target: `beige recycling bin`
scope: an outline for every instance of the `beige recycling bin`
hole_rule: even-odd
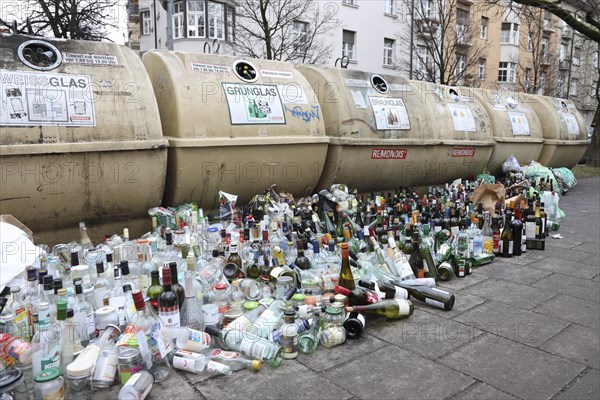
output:
[[[132,235],[146,232],[150,226],[147,209],[161,203],[166,176],[167,142],[162,136],[158,110],[150,82],[139,57],[127,47],[108,43],[49,39],[3,34],[0,38],[0,156],[1,177],[0,194],[0,214],[12,214],[31,229],[39,242],[53,243],[78,239],[78,221],[86,221],[93,239],[129,228]]]
[[[383,190],[410,185],[420,186],[446,182],[452,179],[476,174],[487,164],[493,148],[489,119],[481,107],[461,103],[449,104],[443,96],[422,82],[411,82],[399,76],[386,75],[382,76],[354,70],[330,68],[307,65],[298,68],[306,77],[316,93],[324,113],[326,130],[331,142],[324,171],[319,186],[326,187],[333,183],[342,182],[361,191]],[[450,108],[462,113],[453,119]]]
[[[218,209],[218,191],[239,195],[237,205],[244,205],[256,194],[264,191],[274,183],[280,191],[286,191],[298,196],[312,193],[321,174],[327,151],[328,141],[325,133],[321,109],[305,79],[288,63],[264,60],[244,60],[233,57],[179,52],[149,51],[143,55],[143,61],[150,76],[158,101],[164,134],[169,140],[168,178],[165,193],[165,205],[177,205],[189,202],[196,202],[206,209]]]
[[[584,119],[571,100],[534,95],[529,95],[529,105],[537,114],[541,122],[544,141],[543,149],[538,160],[541,164],[547,167],[564,167],[571,168],[575,166],[583,156],[590,142],[587,138],[587,131]]]
[[[537,161],[542,150],[543,140],[542,128],[538,116],[531,107],[531,95],[524,93],[497,91],[493,90],[475,89],[473,93],[475,97],[484,107],[490,117],[493,129],[495,145],[493,153],[488,165],[488,169],[491,174],[501,173],[502,163],[513,154],[521,165],[528,165],[533,161]]]

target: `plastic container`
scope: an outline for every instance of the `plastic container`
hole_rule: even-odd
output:
[[[571,100],[531,95],[530,107],[537,113],[541,123],[544,140],[543,148],[538,160],[542,165],[552,168],[561,167],[572,168],[581,160],[590,142],[587,138],[587,128],[584,119]]]
[[[160,111],[163,131],[169,142],[168,176],[164,205],[177,205],[193,201],[205,209],[213,210],[219,207],[219,190],[238,195],[237,204],[245,204],[257,193],[261,193],[276,182],[279,189],[301,197],[314,189],[321,174],[327,150],[328,140],[325,134],[321,109],[305,79],[288,63],[265,60],[242,60],[228,56],[152,50],[145,53],[142,58],[154,86]]]
[[[137,54],[127,47],[105,42],[34,38],[22,35],[0,34],[0,75],[3,83],[0,118],[0,168],[3,172],[3,181],[0,187],[0,214],[12,214],[36,233],[38,240],[44,243],[66,242],[79,235],[78,222],[85,221],[92,237],[95,227],[102,227],[102,234],[128,227],[133,235],[141,236],[148,228],[147,209],[161,203],[166,175],[167,141],[163,139],[157,105],[148,76]]]
[[[492,134],[489,118],[477,101],[449,100],[448,88],[422,82],[413,82],[396,75],[375,75],[364,71],[330,68],[305,65],[298,68],[312,86],[323,109],[326,131],[330,141],[326,164],[318,186],[325,189],[332,184],[342,182],[363,192],[368,191],[391,189],[401,186],[435,184],[479,173],[489,160],[493,147]],[[452,118],[452,110],[462,111],[465,116]]]
[[[488,170],[491,174],[501,173],[502,163],[512,155],[517,159],[520,165],[524,166],[538,160],[543,146],[543,135],[540,120],[537,115],[531,107],[531,94],[513,92],[507,93],[489,90],[476,89],[472,91],[475,97],[483,106],[489,115],[493,129],[495,144],[492,156],[487,166]]]
[[[60,368],[52,368],[38,373],[34,378],[35,385],[34,388],[35,398],[50,399],[63,399],[65,394],[64,381],[63,376],[62,378]]]
[[[20,369],[16,369],[0,374],[0,398],[4,399],[19,400],[29,400],[29,395],[23,373]]]

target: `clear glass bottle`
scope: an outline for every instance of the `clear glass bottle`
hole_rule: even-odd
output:
[[[77,302],[74,307],[74,320],[76,327],[81,339],[81,343],[83,346],[87,346],[88,342],[95,337],[95,333],[96,329],[93,306],[86,301],[83,292],[82,284],[75,284],[75,290]]]
[[[27,314],[26,308],[24,303],[22,302],[20,294],[21,288],[18,286],[13,286],[9,289],[12,295],[12,301],[10,309],[15,318],[13,322],[15,326],[15,335],[26,341],[31,341],[30,331]]]
[[[57,304],[58,309],[57,311],[57,315],[61,328],[61,370],[64,376],[66,376],[66,367],[73,362],[76,354],[83,349],[77,327],[73,319],[74,314],[73,309],[69,308],[64,312],[61,308],[61,304]]]
[[[186,327],[197,330],[201,330],[203,326],[202,313],[201,308],[202,304],[195,294],[194,287],[195,277],[195,273],[191,271],[185,271],[185,289],[186,297],[180,312],[181,320],[180,322],[182,327]]]
[[[136,335],[141,355],[146,367],[152,374],[158,382],[165,380],[168,376],[170,372],[170,366],[167,355],[171,349],[163,338],[163,325],[160,318],[154,312],[151,305],[145,302],[142,293],[137,289],[133,294],[134,303],[137,311],[133,321],[137,331]],[[129,385],[133,377],[128,382]]]
[[[60,368],[61,350],[60,342],[61,334],[60,328],[50,316],[50,305],[46,302],[40,302],[38,310],[38,330],[34,335],[32,342],[32,369],[34,377],[41,372],[53,368]]]

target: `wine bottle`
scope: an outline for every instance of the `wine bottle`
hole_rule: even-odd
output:
[[[378,282],[377,284],[379,291],[385,294],[385,299],[392,299],[396,298],[401,299],[408,299],[408,293],[405,289],[386,282]],[[371,282],[367,282],[360,280],[358,284],[363,287],[375,291],[376,287],[375,283]]]
[[[433,288],[425,286],[417,286],[405,285],[400,282],[389,282],[403,288],[408,292],[410,296],[435,307],[449,311],[453,308],[455,301],[455,297],[453,294],[437,288]]]
[[[172,327],[180,327],[180,313],[178,295],[172,290],[171,269],[166,265],[163,269],[163,286],[164,290],[160,295],[158,299],[159,315],[165,327],[171,328]]]
[[[398,319],[410,317],[414,310],[414,306],[410,300],[396,299],[384,300],[374,304],[364,305],[358,305],[350,307],[346,307],[346,312],[355,312],[353,311],[371,313],[393,319]]]
[[[361,287],[358,287],[352,290],[337,285],[334,289],[335,292],[343,295],[348,297],[350,306],[359,305],[373,304],[379,302],[378,296],[374,293]]]
[[[178,277],[177,262],[169,262],[168,267],[169,265],[171,276],[171,287],[173,292],[177,295],[179,304],[179,308],[180,310],[185,299],[185,291],[182,285],[178,281]],[[164,279],[164,273],[163,275],[163,281]]]
[[[355,285],[354,278],[351,268],[350,269],[349,256],[348,243],[345,242],[341,244],[342,261],[340,273],[339,278],[339,285],[347,289],[351,290],[355,289]]]

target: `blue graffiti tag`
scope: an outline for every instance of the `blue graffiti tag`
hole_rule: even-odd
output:
[[[303,110],[301,106],[296,106],[292,109],[289,109],[286,105],[285,110],[288,112],[295,118],[299,118],[308,123],[314,118],[320,121],[319,109],[319,105],[312,105],[310,110]]]

